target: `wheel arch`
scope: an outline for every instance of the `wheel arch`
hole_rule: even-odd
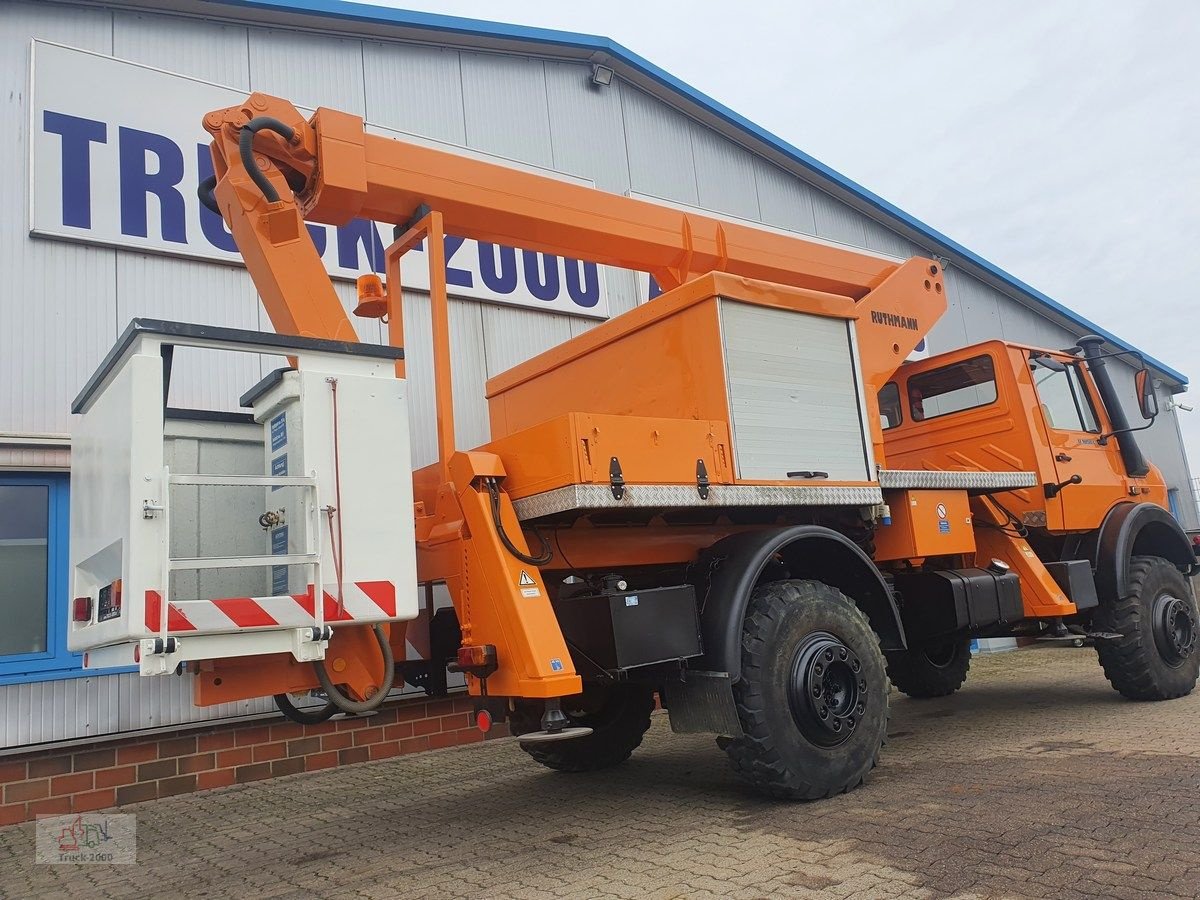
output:
[[[705,651],[701,664],[709,670],[728,672],[733,682],[741,678],[741,631],[750,597],[756,585],[768,577],[773,562],[787,571],[788,577],[818,580],[843,591],[867,616],[885,650],[907,648],[904,630],[892,592],[872,560],[851,540],[831,529],[814,525],[798,525],[784,528],[745,532],[722,539],[707,550],[699,568],[702,574],[696,593],[701,599],[701,627]]]
[[[1091,537],[1088,555],[1095,573],[1096,586],[1101,599],[1107,601],[1123,598],[1129,593],[1129,564],[1133,556],[1156,556],[1166,559],[1187,575],[1194,574],[1197,563],[1190,541],[1180,525],[1169,512],[1156,504],[1125,501],[1114,505],[1109,511],[1100,527]]]

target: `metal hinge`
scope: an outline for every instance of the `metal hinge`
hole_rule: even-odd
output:
[[[150,500],[143,500],[143,519],[153,519],[164,511],[164,507],[162,503]]]
[[[696,480],[699,497],[703,500],[708,500],[710,484],[705,464],[703,458],[698,458],[696,466]]]
[[[615,455],[610,460],[610,486],[613,498],[620,501],[623,497],[625,492],[625,484],[619,460]]]

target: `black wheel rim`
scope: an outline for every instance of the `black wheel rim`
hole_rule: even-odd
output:
[[[944,645],[928,648],[924,650],[924,655],[927,661],[934,667],[939,669],[943,669],[949,667],[954,662],[957,655],[957,643],[951,642]]]
[[[793,718],[801,733],[814,744],[825,747],[837,746],[850,738],[866,711],[867,686],[861,661],[854,651],[832,633],[820,632],[807,636],[797,648],[793,657],[787,689],[789,706]]]
[[[1152,624],[1155,643],[1161,657],[1170,666],[1179,667],[1189,658],[1196,649],[1197,637],[1197,623],[1193,602],[1165,594],[1156,598],[1152,613]]]

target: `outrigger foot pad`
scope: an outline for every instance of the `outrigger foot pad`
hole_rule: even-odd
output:
[[[537,731],[519,735],[519,744],[526,744],[545,743],[583,737],[593,734],[593,729],[589,727],[568,727],[555,731]]]

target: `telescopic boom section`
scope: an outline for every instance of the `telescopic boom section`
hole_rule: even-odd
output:
[[[899,267],[893,260],[672,208],[437,149],[367,133],[361,118],[322,107],[307,121],[290,102],[256,93],[239,106],[212,112],[203,121],[213,138],[217,206],[231,227],[277,330],[300,334],[353,340],[354,331],[303,228],[303,219],[341,225],[356,217],[397,224],[408,223],[421,207],[441,212],[447,234],[652,273],[664,291],[713,270],[861,300]]]

